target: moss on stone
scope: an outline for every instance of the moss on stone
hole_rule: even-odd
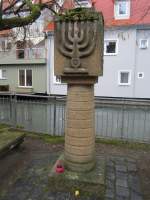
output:
[[[103,138],[99,139],[97,137],[96,142],[96,143],[110,145],[121,147],[135,150],[150,150],[150,144],[148,143],[144,143],[129,141],[125,140],[113,139],[103,139],[105,138],[101,139]]]
[[[24,133],[16,132],[15,132],[3,131],[5,132],[1,131],[0,134],[0,152],[3,151],[4,148],[8,146],[10,145],[8,144],[12,144],[11,143],[24,135]]]
[[[84,173],[68,171],[65,167],[65,169],[64,173],[61,173],[59,174],[55,172],[56,165],[60,162],[65,166],[65,165],[64,160],[64,156],[62,153],[58,159],[51,170],[50,169],[49,178],[49,185],[51,189],[54,192],[69,192],[72,194],[74,194],[76,190],[79,190],[80,192],[80,197],[82,197],[86,199],[86,197],[96,197],[100,200],[103,200],[105,192],[105,160],[101,158],[97,158],[96,164],[97,163],[95,168],[89,172]]]
[[[9,128],[10,126],[6,124],[0,124],[0,129]]]
[[[4,18],[0,19],[0,30],[10,29],[16,27],[20,27],[31,24],[40,16],[42,8],[43,10],[44,8],[44,4],[38,4],[34,5],[29,2],[25,3],[29,6],[30,10],[31,11],[29,15],[24,17],[18,17]]]
[[[95,11],[95,10],[87,8],[78,8],[74,9],[68,10],[63,13],[59,14],[56,15],[56,21],[83,21],[90,20],[88,21],[98,20],[100,17],[101,16],[100,13]]]
[[[46,134],[36,133],[32,133],[30,132],[26,134],[29,136],[29,137],[42,139],[44,142],[51,144],[60,144],[64,143],[64,137],[62,136],[53,136]]]

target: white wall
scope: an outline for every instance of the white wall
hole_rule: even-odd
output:
[[[142,37],[145,32],[140,31],[136,31],[136,28],[120,28],[116,29],[110,29],[105,31],[105,39],[118,39],[118,54],[114,56],[109,56],[104,55],[103,77],[99,77],[98,82],[95,86],[95,96],[119,97],[128,97],[135,98],[133,97],[145,98],[150,98],[150,94],[147,90],[146,87],[148,84],[149,75],[148,75],[150,71],[149,67],[150,63],[149,59],[150,51],[150,38],[149,41],[149,48],[145,51],[138,48],[137,44],[137,40]],[[49,46],[50,46],[49,51],[50,59],[48,63],[50,70],[50,89],[49,94],[55,94],[66,95],[67,91],[67,86],[63,84],[55,84],[53,75],[54,61],[54,42],[53,37],[50,37]],[[130,70],[131,74],[131,84],[127,86],[122,86],[118,84],[118,72],[121,70]],[[144,72],[144,79],[137,79],[137,72]],[[150,31],[147,36],[150,37]]]
[[[149,86],[150,84],[150,29],[148,30],[137,30],[137,34],[136,49],[136,65],[137,67],[135,73],[135,78],[136,76],[135,83],[135,97],[150,98]],[[140,49],[139,46],[140,39],[148,39],[148,48],[146,49]],[[139,79],[138,76],[138,72],[144,72],[144,77]]]
[[[103,76],[99,78],[98,84],[96,84],[95,89],[95,95],[98,96],[122,97],[133,97],[134,83],[134,79],[135,59],[135,43],[136,31],[133,29],[128,29],[124,30],[111,30],[105,31],[105,39],[117,39],[118,41],[118,51],[117,55],[114,56],[104,55],[104,65]],[[118,83],[118,71],[120,70],[130,70],[131,72],[131,84],[128,86],[120,86]]]
[[[47,68],[48,76],[50,81],[47,81],[47,88],[48,88],[47,92],[48,94],[57,95],[66,95],[67,93],[67,85],[65,84],[59,84],[55,83],[54,78],[54,38],[53,34],[52,34],[48,36],[47,43],[48,44],[47,49],[48,49],[47,54],[48,52],[47,59]]]

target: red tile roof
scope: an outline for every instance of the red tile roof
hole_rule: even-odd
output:
[[[64,9],[70,9],[74,8],[74,0],[65,0],[63,6]]]
[[[131,0],[131,4],[130,19],[115,20],[114,17],[114,0],[95,0],[95,6],[96,10],[101,11],[103,12],[105,22],[105,26],[122,26],[133,25],[137,25],[150,24],[150,0]]]
[[[4,31],[0,31],[0,35],[3,36],[8,36],[11,32],[11,30],[2,30]]]
[[[103,13],[105,24],[106,27],[123,26],[142,25],[150,25],[150,0],[131,0],[131,5],[130,18],[128,19],[124,19],[116,20],[114,17],[114,1],[116,0],[92,0],[92,4],[93,4],[97,11],[101,11]],[[69,9],[73,7],[73,0],[65,0],[64,7],[65,9]],[[54,29],[54,26],[53,27]]]
[[[54,30],[54,22],[49,22],[51,23],[47,23],[49,24],[44,28],[44,32],[50,31],[49,32]]]

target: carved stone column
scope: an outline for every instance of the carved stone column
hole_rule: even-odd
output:
[[[66,112],[65,142],[65,163],[67,168],[74,171],[83,172],[91,170],[95,164],[95,132],[94,109],[94,84],[97,80],[98,75],[102,75],[102,68],[103,60],[102,62],[103,48],[103,16],[96,12],[91,9],[84,9],[79,12],[78,10],[74,10],[70,15],[68,13],[60,16],[56,19],[55,42],[55,75],[61,76],[62,82],[68,83],[68,90]]]
[[[94,167],[95,163],[95,120],[94,113],[94,80],[87,80],[90,82],[84,83],[83,84],[83,80],[78,79],[78,85],[77,83],[72,81],[68,83],[68,88],[66,116],[65,140],[65,159],[66,163],[69,168],[70,169],[74,171],[88,171]],[[82,82],[81,84],[80,82],[81,80]]]

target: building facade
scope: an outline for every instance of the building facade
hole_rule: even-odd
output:
[[[23,93],[47,93],[47,79],[46,81],[47,73],[46,65],[47,61],[47,50],[45,42],[45,35],[43,32],[43,16],[41,16],[36,23],[32,24],[28,30],[25,40],[23,39],[24,35],[21,30],[13,29],[14,30],[2,31],[0,33],[0,92]],[[15,41],[14,39],[15,36]]]
[[[114,97],[141,98],[150,98],[150,94],[147,88],[150,83],[149,74],[150,76],[150,68],[149,70],[150,62],[149,58],[150,52],[150,14],[149,10],[150,4],[147,0],[141,0],[137,2],[132,0],[98,0],[92,1],[80,0],[79,3],[83,6],[89,7],[90,3],[99,11],[103,13],[105,25],[104,44],[104,59],[103,76],[98,78],[98,82],[95,86],[95,96]],[[40,42],[33,46],[32,48],[28,47],[22,49],[21,45],[11,47],[11,50],[8,42],[3,42],[5,36],[1,35],[0,40],[1,45],[0,54],[0,90],[7,89],[11,92],[22,93],[45,93],[49,95],[67,95],[67,85],[61,83],[60,77],[54,77],[54,27],[53,23],[49,23],[45,30],[46,38],[44,42]],[[70,8],[66,3],[71,1],[65,1],[64,4],[66,8]]]
[[[6,91],[18,93],[33,93],[37,92],[37,93],[42,91],[43,93],[46,92],[46,79],[45,81],[46,73],[46,52],[45,47],[36,47],[36,46],[31,48],[29,47],[23,47],[19,48],[15,45],[8,50],[7,51],[3,49],[0,53],[0,91]]]
[[[146,87],[150,84],[149,74],[150,76],[150,68],[149,70],[150,61],[148,58],[150,54],[150,15],[147,11],[147,0],[142,0],[137,4],[131,0],[98,0],[93,3],[97,10],[102,12],[104,16],[105,25],[104,44],[104,59],[103,76],[99,78],[98,82],[95,86],[95,96],[116,97],[139,98],[150,98],[150,94]],[[48,63],[50,69],[49,84],[49,94],[66,95],[67,87],[65,84],[61,84],[60,78],[54,76],[53,67],[54,69],[53,56],[54,42],[53,40],[52,29],[49,29],[50,37],[48,36],[51,45],[49,45],[49,55],[52,55],[51,59],[51,63]]]

